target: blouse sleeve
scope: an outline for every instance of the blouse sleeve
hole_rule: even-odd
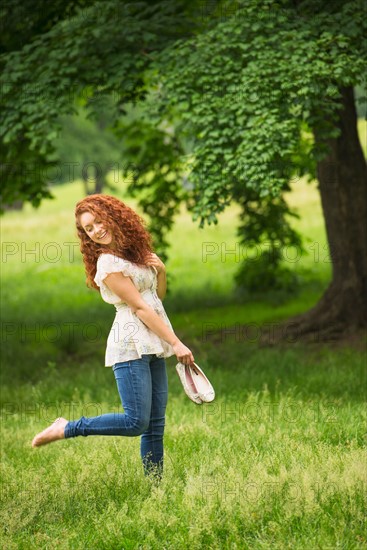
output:
[[[108,274],[116,272],[122,272],[126,276],[131,276],[131,271],[130,262],[127,261],[112,254],[101,254],[97,261],[97,270],[94,281],[100,288],[103,281],[107,276]]]

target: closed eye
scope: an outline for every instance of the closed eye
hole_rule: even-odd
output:
[[[93,228],[90,226],[86,226],[85,229],[87,231],[89,231]],[[95,223],[101,223],[100,220],[95,220]]]

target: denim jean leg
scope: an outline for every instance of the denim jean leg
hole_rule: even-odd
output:
[[[65,438],[94,435],[115,435],[135,437],[145,432],[149,424],[151,405],[151,376],[148,362],[145,355],[143,358],[137,360],[118,363],[114,365],[113,369],[119,393],[124,410],[124,413],[109,413],[93,417],[88,417],[83,416],[77,420],[68,422],[64,431]]]
[[[150,368],[152,384],[152,399],[150,415],[150,420],[148,428],[141,437],[141,455],[144,467],[145,476],[154,472],[161,479],[163,472],[163,458],[164,452],[163,447],[163,443],[165,423],[165,417],[168,393],[168,384],[166,366],[164,358],[159,358],[154,355],[150,362]]]

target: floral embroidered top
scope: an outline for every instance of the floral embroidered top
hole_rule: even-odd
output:
[[[143,354],[155,354],[159,357],[168,357],[175,355],[172,346],[162,339],[143,323],[130,307],[108,288],[104,281],[108,274],[115,272],[121,272],[130,278],[140,293],[144,301],[152,307],[170,329],[173,330],[162,303],[157,294],[157,270],[153,267],[141,267],[129,261],[108,253],[103,253],[97,259],[97,270],[94,281],[100,288],[101,296],[104,301],[115,306],[116,310],[116,315],[108,337],[105,355],[105,367],[111,367],[116,363],[141,358]]]

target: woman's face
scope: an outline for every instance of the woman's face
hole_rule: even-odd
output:
[[[113,240],[113,235],[107,230],[103,226],[102,222],[97,215],[95,215],[89,212],[85,212],[80,215],[79,220],[84,230],[91,240],[99,244],[106,245],[110,245]]]

